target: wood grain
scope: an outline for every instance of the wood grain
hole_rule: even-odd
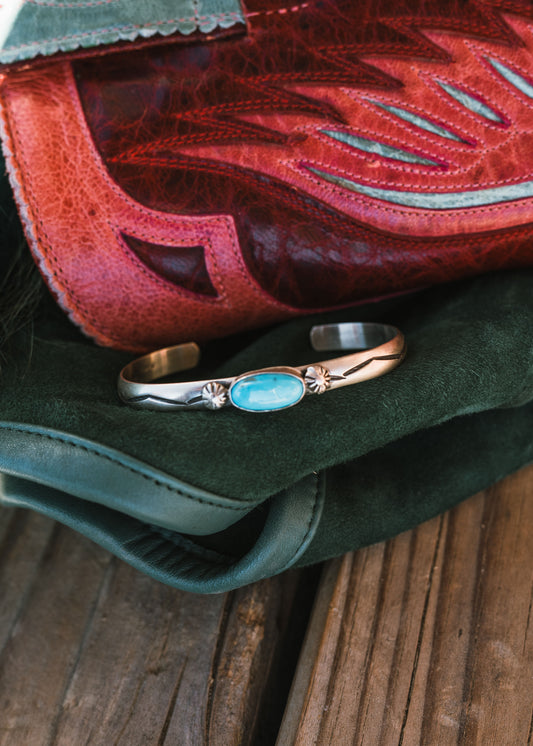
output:
[[[24,511],[4,510],[0,512],[0,742],[1,746],[81,745],[222,744],[257,744],[258,731],[265,719],[261,709],[270,690],[278,684],[272,678],[296,618],[294,603],[301,605],[302,572],[294,572],[227,594],[200,596],[179,592],[142,575],[81,536],[38,515]],[[279,725],[283,708],[267,715]]]
[[[323,579],[278,739],[278,746],[342,745],[389,746],[447,745],[514,746],[530,744],[533,703],[533,649],[531,619],[533,540],[533,467],[527,468],[467,501],[450,512],[388,542],[350,554],[332,564]]]
[[[294,668],[290,655],[297,656],[315,586],[316,571],[292,572],[231,593],[205,597],[179,592],[142,575],[78,534],[32,512],[2,509],[0,519],[0,746],[193,744],[270,746],[274,742]],[[528,468],[434,520],[387,542],[353,553],[326,565],[277,741],[279,746],[348,745],[396,746],[443,745],[516,746],[531,743],[533,655],[531,635],[533,468]]]

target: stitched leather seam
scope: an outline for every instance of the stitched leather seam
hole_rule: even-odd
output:
[[[208,550],[187,539],[177,532],[171,532],[154,525],[144,523],[143,525],[149,530],[152,535],[156,534],[163,540],[170,543],[190,555],[198,557],[214,564],[220,565],[233,566],[244,558],[238,558],[228,557],[213,550]],[[319,504],[319,492],[322,473],[315,473],[314,475],[316,480],[312,511],[308,519],[304,536],[290,558],[282,567],[275,570],[276,574],[284,571],[292,565],[305,542],[306,542],[315,519]]]
[[[36,251],[41,246],[43,252],[41,258],[49,260],[46,269],[55,279],[55,290],[67,294],[73,308],[69,309],[75,311],[83,316],[88,315],[78,301],[65,277],[56,257],[47,231],[40,215],[39,203],[35,195],[31,181],[28,177],[30,173],[24,149],[21,145],[23,139],[19,130],[16,117],[14,121],[10,121],[11,129],[13,133],[12,138],[16,144],[17,154],[23,166],[23,172],[26,178],[20,180],[19,198],[23,200],[28,219],[32,225],[33,231],[32,242]],[[122,340],[107,329],[96,322],[89,315],[88,319],[95,330],[106,336],[109,340],[121,344]],[[10,92],[7,88],[6,99],[10,98]],[[36,230],[38,224],[40,231]]]
[[[208,259],[212,266],[212,274],[216,280],[215,287],[219,295],[219,300],[223,300],[227,301],[228,299],[221,272],[220,272],[217,259],[217,253],[213,246],[212,241],[207,232],[207,228],[201,228],[200,235],[203,236],[205,243],[209,250],[204,256],[207,272],[211,276],[207,260]],[[233,235],[232,227],[230,225],[227,235]],[[226,222],[223,219],[222,222]]]
[[[249,18],[260,16],[268,16],[276,14],[280,14],[281,15],[292,12],[297,12],[315,4],[310,2],[304,2],[304,3],[290,7],[284,7],[279,9],[275,9],[263,11],[258,11],[246,13],[244,17]]]
[[[495,27],[503,38],[498,41],[507,43],[516,41],[516,37],[514,32],[505,22],[502,16],[503,11],[501,7],[492,9],[485,7],[482,12],[485,21],[488,21],[489,28],[494,32]],[[396,30],[402,31],[405,35],[406,30],[411,32],[410,36],[413,36],[413,30],[421,35],[420,20],[416,15],[403,15],[399,18],[390,18],[383,21]],[[435,22],[425,28],[430,31],[450,34],[457,33],[461,33],[461,28],[460,24],[450,24],[448,18],[442,22]],[[479,36],[487,37],[487,26],[470,21],[471,31]],[[430,49],[435,47],[450,57],[449,53],[428,37],[424,36],[427,45]],[[503,4],[500,0],[500,6]]]
[[[274,144],[286,144],[289,135],[272,132],[264,128],[238,121],[235,117],[228,123],[209,115],[215,108],[220,114],[233,116],[234,111],[237,115],[248,112],[260,111],[265,107],[257,102],[244,102],[244,106],[240,103],[229,106],[218,105],[214,107],[209,107],[209,111],[202,110],[171,115],[177,120],[188,122],[194,118],[194,123],[198,126],[208,126],[212,131],[204,132],[197,132],[166,137],[162,139],[152,139],[149,143],[131,148],[120,155],[110,158],[111,162],[122,162],[127,157],[134,162],[137,157],[153,153],[159,149],[200,147],[204,144],[212,144],[222,141],[223,144],[229,141],[235,141],[240,145],[245,143]]]
[[[237,261],[237,269],[242,278],[255,294],[260,293],[263,297],[268,298],[269,303],[276,308],[284,310],[290,307],[278,301],[266,292],[260,285],[253,282],[247,274],[243,265],[245,261],[237,241],[235,227],[231,216],[213,217],[205,216],[203,223],[199,223],[199,232],[206,231],[205,220],[219,224],[223,224],[226,229],[231,246],[232,252]],[[93,144],[92,137],[85,119],[81,117],[82,126],[87,132],[93,153],[93,162],[106,183],[114,192],[118,196],[137,211],[152,218],[155,211],[149,210],[127,196],[111,178],[104,165],[101,156]],[[73,79],[71,68],[69,66],[69,74],[65,76],[75,108],[79,118],[81,106],[76,85]],[[180,224],[176,225],[176,219],[166,218],[164,214],[158,213],[158,218],[169,224],[175,229],[179,229]],[[91,322],[91,316],[85,311],[86,315]]]
[[[454,141],[455,146],[448,144],[443,136],[433,132],[433,136],[419,126],[404,120],[392,112],[387,112],[374,105],[372,101],[358,98],[351,92],[341,89],[351,98],[369,111],[372,115],[381,118],[389,127],[391,122],[402,127],[410,134],[426,142],[433,147],[448,151],[457,156],[457,147],[461,148],[461,155],[469,154],[476,145],[476,141],[458,129],[456,125],[442,118],[435,120],[425,111],[409,102],[409,106],[403,106],[396,100],[392,101],[376,95],[372,97],[387,105],[400,106],[408,111],[416,113],[438,126],[449,129],[452,133],[463,138],[464,142]]]
[[[486,52],[482,52],[475,44],[469,43],[467,45],[479,61],[488,71],[500,86],[504,88],[505,92],[512,96],[523,106],[530,110],[533,109],[533,102],[529,97],[507,81],[485,58],[487,56]],[[531,72],[524,69],[521,65],[517,64],[513,61],[509,67],[523,75],[526,80],[531,81]],[[491,52],[490,56],[496,59],[508,67],[509,61],[497,53]]]
[[[246,169],[230,164],[225,163],[221,165],[215,162],[203,162],[199,160],[193,165],[195,169],[202,172],[223,174],[230,173],[236,174],[246,183],[251,183],[268,194],[273,194],[277,196],[277,192],[265,185],[260,183],[259,179],[255,179]],[[252,278],[247,276],[241,264],[242,259],[235,236],[235,231],[230,231],[232,250],[238,261],[238,270],[244,280],[255,293],[259,292],[267,298],[271,306],[285,310],[292,307],[277,300],[263,290],[260,285],[254,284]],[[302,209],[302,203],[309,195],[300,193],[297,197],[285,193],[283,198],[298,209]],[[171,165],[159,158],[144,157],[136,161],[141,164],[155,167]],[[306,205],[305,212],[318,213],[323,220],[324,214],[320,209]],[[231,216],[215,219],[227,222],[233,220]],[[343,222],[341,216],[330,221],[334,223]]]
[[[62,443],[68,446],[88,453],[101,459],[108,461],[114,465],[144,479],[157,486],[164,488],[173,494],[178,495],[192,501],[213,506],[223,510],[230,510],[242,512],[244,510],[248,510],[250,506],[254,506],[260,504],[261,500],[257,500],[244,503],[242,506],[228,505],[223,505],[209,499],[191,495],[161,481],[130,466],[126,465],[116,458],[113,457],[108,454],[104,454],[93,448],[71,441],[67,438],[47,433],[41,433],[25,428],[19,428],[6,425],[0,425],[1,430],[18,433],[23,433],[29,436],[49,440]]]
[[[111,5],[118,0],[87,0],[83,2],[72,3],[56,2],[52,0],[24,0],[26,4],[29,4],[46,7],[51,7],[55,9],[67,8],[71,9],[76,8],[94,7],[102,5]]]
[[[432,88],[439,98],[458,112],[472,120],[478,127],[481,122],[486,126],[500,131],[509,127],[511,122],[498,105],[474,88],[470,83],[466,85],[460,84],[459,89],[474,97],[491,108],[497,114],[502,117],[502,122],[495,122],[473,112],[458,103],[438,85],[439,80],[457,88],[456,81],[445,75],[440,74],[434,78],[427,74],[419,70],[413,66],[412,69],[426,84]]]
[[[166,530],[152,524],[142,523],[149,531],[151,535],[156,534],[163,540],[170,543],[190,555],[196,556],[214,564],[232,566],[239,562],[242,558],[236,558],[228,557],[212,550],[208,550],[183,537],[180,533]],[[313,500],[313,507],[311,513],[308,518],[305,533],[289,560],[280,568],[275,570],[276,573],[281,573],[287,569],[292,565],[305,542],[306,542],[314,522],[319,505],[319,492],[322,473],[314,473],[315,479],[315,492]]]
[[[457,123],[453,124],[445,119],[439,120],[444,124],[446,124],[457,134],[461,133],[466,141],[462,143],[458,142],[455,144],[459,147],[465,147],[465,149],[460,155],[466,155],[479,156],[477,149],[480,140],[474,137],[457,127]],[[488,147],[483,145],[483,153],[488,153],[496,151],[502,147],[501,143]],[[453,146],[437,143],[438,147],[453,152],[455,156],[459,155]],[[409,108],[427,117],[427,111],[409,104]],[[380,111],[374,112],[379,117],[385,118],[386,114]],[[513,133],[506,142],[510,142],[510,139],[516,137],[515,133]],[[394,105],[398,105],[397,101],[391,102],[390,100],[386,102]],[[393,114],[388,115],[395,119],[399,119]],[[430,139],[421,134],[422,139]],[[387,124],[390,124],[390,120],[387,118]],[[431,146],[436,143],[431,142]],[[508,130],[504,131],[507,135]],[[501,135],[505,134],[502,130]]]
[[[250,276],[246,274],[240,262],[244,261],[244,257],[241,255],[235,239],[235,232],[230,232],[231,249],[238,262],[238,269],[239,273],[251,290],[255,293],[259,290],[263,294],[268,296],[272,301],[276,307],[285,309],[288,307],[269,295],[257,284],[253,282]]]
[[[103,325],[79,299],[64,275],[52,244],[39,213],[39,204],[33,191],[31,181],[26,178],[23,184],[28,188],[32,198],[32,208],[25,199],[28,216],[33,223],[37,222],[40,229],[40,236],[36,233],[34,241],[42,246],[43,256],[53,265],[47,268],[55,279],[55,288],[65,294],[77,313],[82,317],[82,327],[85,328],[87,323],[99,334],[106,337],[108,341],[122,345],[124,340],[111,331],[107,326]],[[238,262],[238,270],[241,276],[256,294],[259,290],[276,307],[284,310],[289,307],[272,298],[259,286],[254,286],[241,264],[243,260],[236,242],[235,231],[230,217],[206,217],[210,223],[223,224],[229,234],[231,249]],[[124,201],[137,212],[148,216],[153,219],[155,211],[149,210],[130,199],[115,183],[110,177],[103,165],[100,155],[95,151],[93,161],[105,182],[120,199]],[[26,175],[30,173],[24,151],[20,144],[23,140],[15,122],[19,154],[23,164]],[[158,213],[156,218],[172,226],[175,230],[179,230],[179,222],[162,214]],[[71,96],[76,103],[77,92],[70,75],[65,74],[65,67],[63,71],[66,82],[69,86]],[[205,227],[199,224],[200,232],[204,235]],[[78,114],[79,108],[75,107]]]
[[[69,91],[74,111],[92,155],[92,163],[96,167],[107,187],[111,189],[117,197],[135,211],[152,219],[156,216],[159,221],[164,222],[176,229],[180,227],[176,219],[182,217],[178,214],[173,218],[169,217],[160,211],[147,208],[140,203],[132,199],[127,193],[123,191],[111,177],[104,164],[102,156],[95,146],[92,135],[82,109],[77,87],[73,78],[72,69],[69,64],[67,69],[63,68],[62,72]],[[208,221],[219,222],[224,218],[207,216]],[[197,221],[195,227],[199,225],[204,221]],[[191,227],[185,221],[184,225]]]
[[[202,227],[199,233],[204,240],[204,260],[207,272],[210,278],[214,277],[216,281],[214,286],[218,294],[218,298],[215,298],[210,302],[217,303],[228,300],[221,273],[220,273],[217,260],[217,252],[214,250],[211,238],[208,233],[206,228]],[[212,272],[210,272],[207,260],[209,260],[212,266]],[[231,228],[228,233],[228,235],[232,235]],[[211,299],[207,298],[208,302]]]
[[[371,181],[363,176],[357,181],[355,180],[353,172],[318,161],[314,161],[309,165],[321,167],[332,176],[341,175],[356,184],[360,183],[362,186],[366,186],[379,188],[385,185],[391,187],[398,188],[398,181],[388,181],[381,178],[377,181]],[[532,171],[518,177],[493,181],[483,181],[484,188],[489,187],[495,187],[513,185],[519,185],[525,180],[530,180],[533,176],[533,171]],[[471,186],[471,180],[464,185],[454,185],[453,192],[442,192],[442,185],[416,185],[417,192],[435,192],[445,194],[450,193],[454,193],[463,189],[467,191]],[[439,173],[444,181],[447,176],[453,178],[456,173],[444,174]],[[509,143],[516,139],[518,135],[514,134],[507,139]],[[458,173],[467,173],[467,169],[460,169]],[[290,161],[283,161],[288,165],[292,162]]]
[[[363,206],[368,206],[368,200],[372,200],[376,210],[387,212],[404,216],[412,216],[417,213],[426,215],[426,211],[414,207],[409,210],[397,209],[382,205],[376,198],[367,197],[343,188],[334,186],[314,177],[309,173],[304,173],[304,176],[311,181],[318,187],[330,193],[347,200],[358,203]],[[514,207],[512,204],[502,204],[494,207],[484,208],[473,208],[476,214],[488,214],[498,212],[507,212]],[[472,216],[472,208],[464,210],[456,210],[452,211],[454,216],[464,215],[467,216]],[[303,173],[298,169],[298,165],[291,165],[299,174]],[[412,246],[412,241],[410,242],[406,239],[404,243]],[[397,240],[396,235],[393,239]]]
[[[81,32],[74,34],[70,34],[58,37],[51,37],[45,40],[40,40],[4,47],[3,51],[6,52],[33,48],[41,46],[45,43],[82,40],[92,37],[97,38],[106,33],[111,32],[124,32],[149,29],[153,27],[157,27],[179,23],[195,22],[198,27],[198,21],[210,20],[215,21],[220,21],[228,18],[232,18],[236,21],[243,21],[242,14],[234,11],[220,13],[203,16],[198,15],[150,22],[146,24],[124,24],[100,28],[94,31]]]
[[[351,155],[371,163],[378,159],[384,167],[400,170],[418,175],[427,175],[438,170],[439,174],[449,167],[449,163],[441,161],[434,164],[421,165],[417,168],[412,166],[406,166],[405,162],[395,160],[393,156],[386,156],[379,153],[367,153],[346,143],[344,144],[320,132],[316,133],[317,138],[326,144],[338,150],[344,155]],[[406,144],[396,138],[387,137],[372,133],[372,139],[377,142],[378,138],[388,145],[387,139],[390,143],[407,148]],[[423,155],[428,159],[438,160],[432,154],[431,156]],[[419,155],[409,150],[412,155]],[[353,180],[353,172],[349,172],[352,174],[350,178]]]
[[[264,102],[260,100],[255,100],[251,98],[246,99],[242,98],[237,101],[230,101],[220,104],[214,104],[202,107],[200,110],[194,109],[181,113],[172,114],[176,119],[191,120],[195,123],[200,122],[205,119],[210,123],[214,121],[213,114],[217,116],[221,114],[225,115],[234,113],[238,114],[244,112],[264,111]],[[287,96],[278,91],[274,88],[269,88],[268,93],[268,98],[278,104],[287,100]],[[129,152],[135,153],[138,152],[144,152],[149,146],[139,146]],[[244,85],[249,84],[249,80],[235,75],[237,81],[241,82]],[[249,122],[241,122],[237,120],[235,124],[251,126]],[[227,125],[227,123],[217,121],[218,126]],[[257,80],[260,76],[254,76],[253,81]],[[266,79],[271,80],[267,75]],[[169,139],[172,144],[172,138]]]
[[[260,178],[254,178],[255,172],[250,173],[247,168],[228,163],[208,162],[198,160],[194,164],[194,169],[202,172],[220,174],[224,176],[228,173],[237,175],[244,183],[251,184],[270,196],[280,199],[279,191],[267,184],[261,182]],[[318,214],[322,220],[326,219],[325,214],[333,212],[332,208],[326,204],[323,209],[308,204],[310,196],[316,202],[316,198],[300,191],[295,194],[285,190],[282,197],[287,203],[299,210],[303,210],[308,214]],[[346,221],[342,215],[335,215],[327,214],[328,221],[332,226],[340,223],[345,225]],[[153,158],[145,158],[140,161],[143,165],[160,166],[168,165],[159,159]],[[283,304],[276,302],[279,307],[288,308]]]

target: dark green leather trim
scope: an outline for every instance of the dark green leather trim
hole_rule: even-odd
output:
[[[206,593],[225,592],[279,573],[295,564],[304,553],[311,542],[321,518],[325,496],[324,478],[313,473],[296,484],[269,500],[267,517],[262,531],[252,549],[237,560],[232,560],[211,550],[207,550],[182,537],[177,533],[171,534],[103,506],[76,499],[55,489],[3,473],[0,477],[0,500],[7,505],[34,509],[77,530],[133,566],[160,581],[189,592]]]
[[[216,495],[189,485],[118,451],[69,434],[30,425],[0,422],[0,471],[68,493],[74,497],[108,506],[140,520],[155,523],[165,528],[190,534],[207,534],[220,531],[238,520],[255,507],[258,502],[245,502]]]

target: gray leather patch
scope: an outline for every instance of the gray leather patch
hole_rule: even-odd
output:
[[[199,31],[209,34],[218,28],[225,29],[244,24],[244,16],[239,0],[10,0],[0,4],[0,63],[5,64],[31,59],[39,55],[45,55],[115,43],[119,41],[138,41],[158,35],[166,36],[177,32],[186,35]]]

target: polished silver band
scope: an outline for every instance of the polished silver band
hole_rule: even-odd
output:
[[[157,383],[152,382],[167,376],[194,368],[199,363],[200,351],[195,343],[186,343],[156,351],[135,360],[124,367],[118,378],[118,392],[123,402],[136,407],[157,410],[219,409],[231,405],[246,411],[257,412],[277,411],[295,405],[307,394],[320,394],[333,389],[381,376],[399,365],[405,355],[405,342],[402,333],[393,326],[375,323],[343,323],[312,327],[309,340],[315,351],[358,350],[350,354],[307,365],[294,367],[280,366],[251,371],[232,377],[183,382]]]

